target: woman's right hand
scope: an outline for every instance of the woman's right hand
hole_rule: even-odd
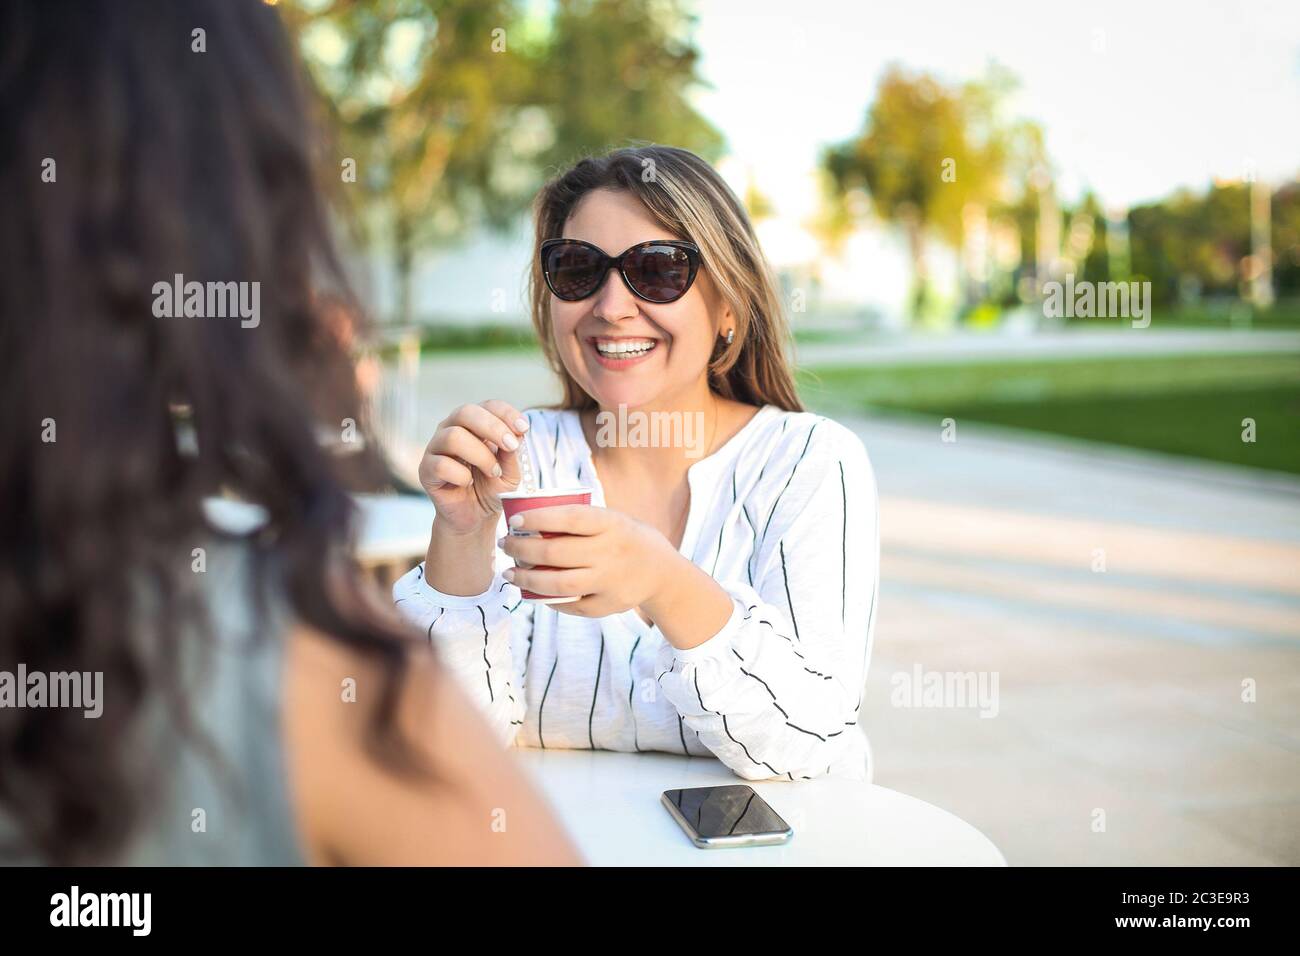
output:
[[[458,535],[481,531],[494,534],[501,508],[499,494],[515,490],[520,485],[520,470],[516,452],[528,427],[528,420],[510,404],[498,400],[460,406],[440,423],[426,449],[419,468],[420,482],[434,503],[437,514],[435,526]]]

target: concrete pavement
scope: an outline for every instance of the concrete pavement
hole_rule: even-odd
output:
[[[1006,433],[963,427],[955,444],[941,443],[938,422],[849,420],[870,451],[881,491],[882,595],[864,722],[875,749],[879,782],[946,807],[983,829],[1013,864],[1300,864],[1300,482],[1219,466],[1207,468],[1133,451],[1096,453],[1090,444],[1016,440]],[[988,719],[970,707],[895,707],[890,698],[919,666],[928,675],[997,674],[998,714]]]

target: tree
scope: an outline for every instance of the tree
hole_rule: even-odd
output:
[[[1275,279],[1279,296],[1300,296],[1300,182],[1293,181],[1284,184],[1274,193],[1272,214],[1273,234],[1272,239]]]
[[[356,190],[342,190],[369,239],[385,236],[397,271],[397,318],[404,322],[411,319],[410,282],[415,251],[459,234],[469,221],[503,222],[526,201],[526,186],[504,174],[518,158],[511,148],[527,98],[528,71],[524,57],[510,44],[510,28],[520,15],[515,0],[376,0],[370,3],[337,0],[311,12],[300,10],[291,15],[304,53],[336,127],[341,155],[356,162]]]
[[[1110,277],[1110,264],[1107,243],[1107,226],[1105,212],[1098,197],[1090,189],[1084,196],[1079,208],[1071,217],[1071,235],[1077,234],[1075,224],[1081,220],[1087,224],[1082,231],[1088,235],[1089,245],[1083,250],[1077,278],[1084,278],[1094,281],[1108,281]]]
[[[699,55],[690,38],[694,20],[677,0],[558,0],[550,38],[534,71],[538,89],[551,120],[555,138],[541,160],[550,167],[565,167],[581,154],[597,153],[634,141],[655,142],[687,148],[714,162],[725,144],[721,133],[690,104],[690,92],[703,83],[697,74]]]
[[[1008,174],[1019,157],[1031,153],[1037,130],[1029,123],[1007,124],[1000,115],[1001,102],[1012,84],[1007,73],[993,69],[985,79],[950,88],[928,74],[912,75],[896,65],[887,71],[867,114],[863,130],[856,138],[826,149],[822,164],[831,177],[833,202],[844,203],[854,191],[866,190],[875,215],[904,229],[913,266],[912,310],[917,315],[923,307],[926,287],[925,244],[933,236],[956,248],[961,246],[964,214],[971,203],[986,209],[1006,198]]]
[[[397,319],[408,323],[412,319],[411,280],[415,253],[461,237],[475,225],[503,228],[517,220],[548,170],[580,155],[634,139],[656,140],[692,148],[712,159],[721,150],[722,136],[689,105],[689,91],[697,83],[698,54],[688,37],[692,22],[674,0],[559,0],[550,17],[529,13],[522,0],[336,0],[286,10],[337,133],[339,155],[356,160],[356,188],[341,190],[369,242],[380,241],[393,255],[397,281]]]
[[[1247,184],[1233,182],[1214,185],[1202,196],[1184,187],[1165,200],[1134,207],[1129,214],[1133,271],[1152,282],[1153,297],[1158,304],[1173,301],[1178,297],[1180,283],[1191,280],[1206,294],[1223,296],[1238,294],[1241,278],[1241,262],[1250,251],[1250,224],[1249,191]]]

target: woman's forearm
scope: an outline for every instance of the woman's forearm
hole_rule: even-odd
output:
[[[435,519],[426,556],[425,577],[431,587],[446,594],[461,596],[475,596],[487,590],[493,578],[496,527],[490,523],[473,532],[459,533],[442,530]]]
[[[642,608],[663,634],[668,643],[682,651],[702,644],[718,633],[729,620],[733,607],[732,598],[716,581],[696,565],[679,554],[675,554],[664,575],[664,584],[651,599],[643,603]]]

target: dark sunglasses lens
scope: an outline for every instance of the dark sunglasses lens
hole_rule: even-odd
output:
[[[599,286],[601,277],[601,259],[594,249],[575,243],[566,243],[549,247],[546,254],[545,267],[553,293],[559,298],[566,301],[576,301],[589,295]]]
[[[623,264],[623,269],[629,283],[639,295],[656,302],[668,302],[681,297],[688,289],[692,279],[691,256],[685,249],[667,245],[651,245],[638,248],[626,257]]]

